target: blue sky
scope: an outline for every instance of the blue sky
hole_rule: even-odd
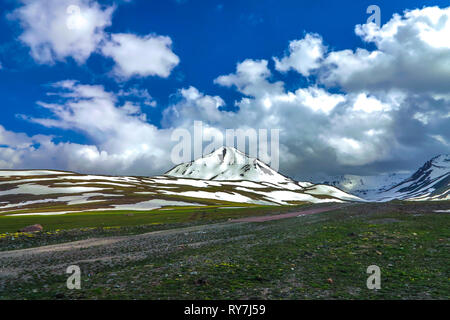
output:
[[[281,170],[298,177],[319,174],[376,173],[411,169],[437,153],[449,152],[448,131],[439,129],[447,120],[448,103],[435,98],[435,94],[447,94],[446,87],[439,91],[424,91],[420,99],[412,96],[415,86],[427,87],[421,84],[395,85],[386,89],[386,82],[363,88],[341,81],[321,81],[327,72],[321,73],[322,67],[306,75],[291,67],[286,72],[275,66],[275,59],[289,55],[288,47],[291,41],[300,40],[311,34],[317,35],[326,49],[323,60],[332,52],[362,48],[369,52],[386,50],[375,42],[364,40],[362,36],[355,34],[355,26],[365,24],[368,16],[365,9],[374,3],[381,8],[381,25],[388,24],[395,12],[403,16],[403,10],[437,6],[443,10],[448,4],[443,1],[280,1],[265,0],[217,1],[176,0],[160,1],[66,1],[65,7],[73,3],[88,8],[96,8],[98,14],[114,5],[108,25],[102,28],[102,43],[111,42],[114,34],[125,34],[137,37],[165,37],[170,40],[169,50],[178,60],[173,67],[167,67],[168,76],[153,74],[125,74],[123,69],[120,76],[114,66],[120,65],[113,49],[106,53],[105,44],[99,44],[81,61],[76,61],[76,54],[69,51],[46,60],[31,52],[33,47],[48,46],[51,52],[58,42],[47,45],[48,38],[40,39],[38,31],[31,40],[24,40],[23,35],[35,27],[23,9],[34,5],[42,11],[45,18],[67,15],[63,10],[39,4],[39,0],[14,1],[3,0],[1,9],[0,60],[0,98],[2,102],[0,125],[11,135],[23,133],[29,146],[39,149],[42,142],[30,138],[36,135],[50,136],[53,144],[64,143],[95,147],[100,154],[104,148],[109,156],[121,150],[118,146],[108,148],[106,133],[97,134],[88,128],[66,123],[51,109],[43,107],[36,102],[66,103],[64,97],[48,95],[54,90],[54,83],[71,79],[80,84],[102,87],[104,91],[114,93],[118,101],[116,107],[130,100],[140,106],[139,116],[146,115],[145,121],[159,129],[189,125],[163,115],[170,107],[181,108],[188,102],[179,90],[193,87],[206,97],[220,97],[223,101],[220,110],[238,112],[242,99],[249,96],[257,102],[259,90],[249,93],[235,84],[223,85],[214,80],[221,76],[235,73],[238,64],[246,60],[259,61],[266,60],[270,75],[266,80],[272,84],[282,80],[284,93],[293,92],[301,88],[323,88],[327,94],[342,94],[355,103],[350,96],[363,93],[384,103],[392,100],[392,87],[402,92],[409,107],[400,108],[390,115],[396,121],[408,113],[407,109],[417,103],[429,105],[438,103],[437,110],[443,114],[439,123],[432,124],[424,120],[425,111],[415,117],[422,119],[422,127],[416,128],[420,123],[405,123],[405,130],[421,130],[432,139],[415,143],[428,148],[414,148],[414,135],[410,136],[391,123],[381,125],[376,128],[391,128],[389,134],[398,145],[383,151],[377,145],[368,152],[380,154],[366,159],[361,155],[347,155],[353,151],[334,151],[333,163],[320,162],[321,168],[313,165],[318,157],[329,155],[339,142],[354,140],[366,146],[371,143],[356,139],[359,133],[351,132],[352,138],[346,138],[342,130],[330,139],[337,143],[312,149],[314,156],[310,157],[299,151],[309,147],[313,138],[304,144],[295,142],[295,134],[287,133],[284,149],[287,156],[281,159]],[[49,160],[23,150],[12,142],[0,141],[3,148],[0,165],[11,168],[36,166],[92,172],[102,171],[100,164],[85,165],[75,164],[69,159],[74,155],[70,153],[63,159]],[[143,174],[147,172],[154,173],[165,168],[153,153],[137,157],[150,157],[149,164],[138,170],[134,161],[113,164],[107,169],[114,173]],[[230,120],[192,119],[204,121],[221,129],[226,128]],[[132,90],[150,94],[152,103],[144,104],[142,96],[130,94]],[[329,113],[326,119],[314,118],[318,126],[325,125],[333,117]],[[32,119],[59,119],[56,126]],[[140,56],[152,60],[152,52],[143,51]],[[12,161],[12,150],[20,154]],[[429,107],[426,111],[431,115],[437,114]],[[412,153],[407,157],[402,155],[406,150]],[[109,139],[117,139],[121,134],[115,134]],[[302,125],[299,120],[291,125]],[[411,29],[416,22],[411,19]],[[448,48],[441,49],[446,55]],[[120,96],[120,91],[129,93]],[[244,121],[236,127],[246,125]]]

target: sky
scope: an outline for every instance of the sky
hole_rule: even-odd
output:
[[[280,172],[296,179],[317,179],[331,175],[351,174],[362,175],[412,171],[434,156],[450,152],[450,10],[447,1],[373,1],[175,0],[156,1],[152,0],[105,1],[83,0],[0,0],[0,39],[0,168],[9,169],[33,168],[67,170],[85,173],[132,175],[158,175],[172,168],[171,151],[176,143],[170,136],[177,127],[192,130],[194,121],[202,121],[205,130],[211,133],[234,129],[279,129]],[[380,26],[367,20],[372,15],[366,11],[371,4],[380,7]]]

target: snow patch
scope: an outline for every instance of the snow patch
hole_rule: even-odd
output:
[[[0,191],[0,196],[14,194],[23,194],[42,195],[49,194],[70,193],[78,193],[104,190],[104,188],[88,187],[60,187],[54,188],[43,185],[29,184],[18,185],[16,188],[4,191]]]
[[[136,203],[134,204],[128,204],[114,205],[114,208],[120,210],[131,210],[135,211],[146,210],[151,210],[158,209],[164,206],[204,206],[206,205],[195,203],[191,203],[179,201],[170,201],[162,199],[154,199],[146,201]]]

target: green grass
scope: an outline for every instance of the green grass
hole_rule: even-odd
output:
[[[0,251],[13,250],[85,239],[91,237],[99,237],[136,234],[159,230],[178,228],[189,226],[221,222],[242,217],[277,214],[294,211],[315,206],[311,204],[299,204],[295,206],[254,206],[246,204],[238,204],[239,208],[233,208],[237,205],[232,205],[229,209],[224,206],[208,206],[195,208],[191,207],[175,207],[170,210],[134,211],[117,210],[113,211],[101,211],[70,213],[62,215],[34,216],[0,216]],[[17,233],[20,229],[33,224],[42,224],[44,231],[31,234]]]
[[[83,278],[81,290],[70,291],[65,288],[66,276],[63,269],[59,274],[35,270],[26,275],[28,280],[9,279],[0,288],[0,299],[53,299],[57,297],[69,299],[286,299],[450,299],[449,245],[450,233],[450,222],[448,214],[433,213],[436,208],[448,207],[448,203],[408,203],[394,202],[381,204],[361,204],[330,212],[269,222],[240,224],[214,229],[208,229],[207,233],[192,232],[150,239],[144,244],[153,250],[140,259],[125,259],[112,263],[81,263]],[[367,267],[374,264],[381,268],[381,290],[370,290],[366,288]],[[134,252],[142,252],[142,246],[121,248],[130,255]],[[70,264],[73,260],[55,257],[55,264]],[[83,259],[85,252],[80,252],[78,259]],[[102,256],[102,252],[96,251],[95,257]]]
[[[70,229],[94,227],[129,226],[145,225],[158,223],[162,224],[175,223],[181,223],[193,221],[208,221],[212,220],[217,221],[241,217],[274,213],[278,213],[290,210],[296,210],[300,206],[290,207],[283,207],[265,206],[234,209],[222,209],[223,207],[213,207],[212,206],[195,208],[189,207],[178,207],[171,210],[133,211],[125,210],[103,211],[96,211],[75,213],[71,213],[60,215],[53,215],[11,216],[0,216],[0,233],[15,232],[26,226],[34,224],[40,224],[44,227],[45,231],[53,231],[59,229]],[[237,204],[234,206],[245,207],[246,205]]]

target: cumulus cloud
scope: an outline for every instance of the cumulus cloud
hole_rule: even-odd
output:
[[[246,95],[251,96],[259,95],[263,92],[269,93],[274,91],[278,91],[282,90],[283,82],[278,82],[274,84],[270,84],[267,80],[272,74],[268,68],[268,60],[256,60],[248,59],[236,65],[236,73],[232,74],[220,76],[213,81],[217,84],[228,87],[236,87],[238,91]]]
[[[30,145],[31,140],[26,134],[22,133],[16,133],[11,131],[7,131],[4,127],[0,125],[0,145],[13,145],[18,147],[22,147]]]
[[[322,65],[324,67],[320,75],[321,80],[325,85],[342,87],[348,90],[388,90],[392,89],[411,90],[419,92],[449,93],[450,86],[450,8],[429,7],[405,12],[403,16],[396,14],[385,24],[381,28],[373,23],[356,26],[355,31],[365,42],[372,43],[376,46],[376,50],[370,51],[363,49],[335,51],[328,54]]]
[[[273,60],[275,61],[275,69],[281,72],[286,72],[293,69],[304,76],[309,76],[311,71],[320,67],[320,64],[326,50],[325,46],[323,45],[322,38],[316,34],[307,34],[303,39],[291,41],[289,44],[289,54],[285,56],[280,60],[274,56]]]
[[[295,98],[298,99],[299,104],[300,104],[315,111],[320,111],[328,114],[340,103],[346,100],[344,96],[339,94],[332,94],[328,92],[321,88],[315,87],[309,87],[307,88],[302,88],[298,89],[295,93]],[[287,96],[292,96],[292,94],[290,95]]]
[[[32,56],[37,62],[45,64],[51,64],[57,61],[62,61],[69,57],[71,57],[79,63],[83,63],[98,47],[104,37],[104,29],[110,25],[114,6],[101,6],[96,2],[88,0],[23,0],[22,5],[9,15],[10,19],[18,20],[23,28],[23,32],[19,38],[23,43],[30,47],[30,52]]]
[[[211,96],[203,94],[196,88],[191,86],[190,88],[180,89],[178,93],[180,100],[177,104],[171,106],[164,110],[163,114],[164,118],[163,124],[167,126],[176,127],[182,126],[187,127],[192,126],[192,121],[202,119],[209,123],[217,124],[222,122],[225,114],[219,110],[219,107],[226,105],[223,99],[218,96]]]
[[[160,129],[149,123],[139,106],[129,102],[119,105],[117,95],[106,91],[102,86],[84,85],[72,80],[66,80],[53,85],[54,92],[51,96],[58,102],[39,102],[40,106],[49,111],[49,117],[38,117],[23,116],[29,121],[51,128],[56,128],[81,132],[93,143],[84,145],[68,142],[55,143],[53,137],[43,136],[38,141],[34,138],[21,134],[12,133],[7,131],[1,135],[6,137],[9,152],[16,150],[15,154],[20,155],[22,162],[18,161],[15,166],[36,166],[46,159],[48,166],[84,172],[94,172],[124,174],[139,174],[143,175],[156,174],[166,169],[170,158],[170,130]]]
[[[103,6],[92,0],[22,0],[22,5],[9,14],[10,19],[19,21],[23,31],[19,38],[22,42],[30,48],[30,53],[36,62],[43,64],[53,64],[58,61],[63,61],[70,57],[80,64],[84,63],[94,52],[112,58],[115,63],[113,73],[119,79],[127,79],[133,76],[145,77],[152,76],[168,77],[173,69],[179,62],[179,57],[171,51],[172,40],[168,36],[153,35],[139,36],[129,33],[110,34],[104,30],[110,25],[115,6]]]
[[[113,58],[116,64],[113,72],[118,76],[128,78],[134,76],[138,76],[142,77],[149,76],[159,76],[165,78],[169,76],[172,70],[179,62],[178,56],[173,53],[171,49],[172,42],[170,38],[165,36],[148,35],[141,37],[131,34],[112,34],[110,40],[102,48],[102,53],[106,56]]]

